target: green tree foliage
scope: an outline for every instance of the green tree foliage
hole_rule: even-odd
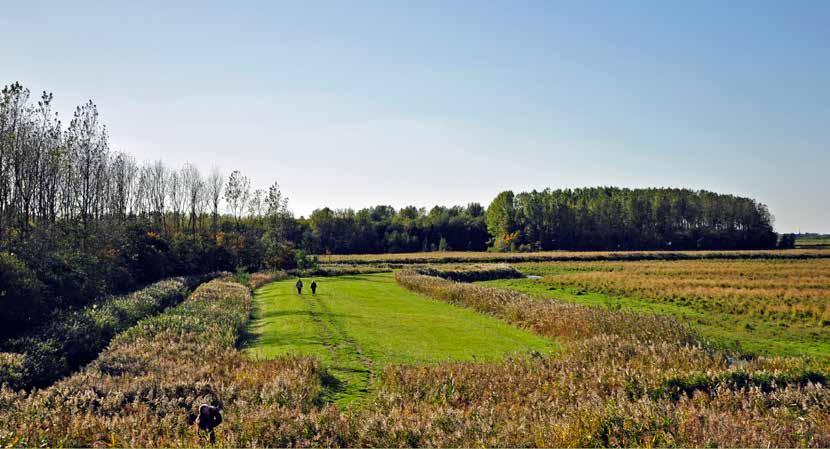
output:
[[[0,340],[30,326],[36,317],[44,313],[46,304],[43,297],[44,287],[34,274],[25,264],[12,254],[0,253],[0,311]]]
[[[198,274],[217,270],[258,269],[270,261],[277,267],[292,263],[293,249],[285,237],[293,220],[286,212],[285,200],[278,191],[250,193],[250,180],[236,170],[228,180],[225,194],[232,216],[222,215],[220,206],[226,178],[216,169],[205,178],[193,164],[186,164],[180,169],[171,169],[158,160],[138,164],[131,156],[110,150],[107,132],[95,104],[90,101],[78,107],[65,130],[51,109],[52,95],[44,93],[37,102],[31,101],[30,91],[17,82],[0,90],[0,272],[0,304],[5,308],[0,321],[0,341],[28,331],[46,321],[55,310],[73,310],[96,304],[108,295],[135,290],[165,277]],[[268,221],[261,218],[263,196],[268,205]]]
[[[796,234],[784,234],[779,237],[778,243],[778,247],[781,249],[791,249],[795,248],[796,238]]]
[[[514,248],[541,250],[571,249],[588,250],[697,249],[746,249],[775,247],[777,239],[772,227],[772,218],[765,206],[752,199],[701,191],[663,188],[631,189],[600,187],[592,188],[551,190],[524,192],[515,195],[509,191],[500,193],[488,207],[487,216],[488,227],[497,249],[502,249],[506,238]]]
[[[465,207],[458,206],[450,207],[436,206],[428,211],[411,206],[397,210],[389,206],[376,206],[355,211],[351,209],[334,210],[329,208],[316,209],[307,219],[296,220],[296,226],[301,235],[292,236],[300,247],[312,254],[384,253],[428,251],[433,250],[456,250],[481,251],[485,249],[489,238],[484,217],[484,210],[480,204],[472,203]]]

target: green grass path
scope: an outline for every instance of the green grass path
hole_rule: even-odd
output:
[[[301,297],[294,288],[295,280],[280,281],[264,286],[255,293],[256,313],[249,330],[254,338],[246,350],[253,356],[267,359],[289,354],[318,356],[337,380],[327,399],[344,405],[366,396],[371,389],[374,377],[388,364],[429,364],[455,360],[495,360],[510,354],[533,351],[547,352],[557,349],[556,343],[510,325],[497,319],[413,293],[398,286],[390,273],[316,279],[319,285],[317,295],[312,296],[305,288]],[[304,280],[307,287],[311,280]]]

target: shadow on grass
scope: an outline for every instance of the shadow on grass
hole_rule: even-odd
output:
[[[356,318],[357,316],[345,314],[325,313],[318,313],[307,310],[289,310],[285,311],[273,311],[262,314],[255,317],[253,321],[288,316],[312,316],[331,317]]]
[[[387,283],[389,282],[387,277],[381,277],[371,274],[365,275],[344,275],[340,276],[332,277],[332,279],[343,280],[348,280],[365,282],[382,283]]]

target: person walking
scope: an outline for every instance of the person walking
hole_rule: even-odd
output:
[[[295,285],[297,289],[298,294],[301,295],[301,293],[303,286],[302,280],[298,278],[297,282]]]
[[[315,295],[316,293],[317,285],[316,281],[313,280],[310,286],[311,288],[312,294]]]

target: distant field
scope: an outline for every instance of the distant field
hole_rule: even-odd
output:
[[[830,360],[830,259],[801,259],[733,260],[714,259],[704,260],[613,262],[556,262],[515,264],[516,268],[527,274],[542,277],[538,279],[519,279],[488,281],[488,285],[519,290],[541,297],[552,297],[571,302],[668,314],[686,319],[707,337],[726,346],[763,354],[800,355],[804,354]]]
[[[384,366],[392,364],[428,364],[457,360],[497,360],[508,354],[533,351],[549,352],[558,346],[552,341],[519,329],[494,318],[413,293],[397,285],[390,274],[372,274],[319,279],[319,292],[314,296],[305,288],[302,296],[296,294],[293,279],[270,284],[256,291],[257,312],[250,328],[254,338],[247,350],[252,357],[267,359],[289,354],[318,356],[336,379],[331,399],[345,405],[366,395],[371,387],[372,379],[381,372]]]
[[[717,251],[643,251],[597,252],[557,251],[518,253],[480,252],[433,252],[349,255],[319,255],[320,262],[327,264],[370,264],[387,263],[392,264],[437,263],[490,262],[518,262],[624,260],[676,260],[699,259],[750,259],[793,258],[797,259],[820,258],[830,258],[830,251],[819,249],[798,249],[792,250]]]
[[[830,236],[823,237],[817,237],[801,238],[797,238],[795,244],[796,248],[801,249],[817,249],[830,250]]]

